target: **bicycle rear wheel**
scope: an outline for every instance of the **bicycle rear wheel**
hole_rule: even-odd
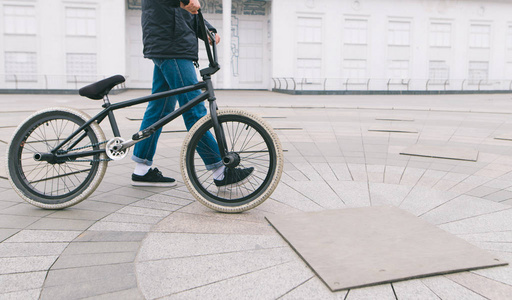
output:
[[[212,171],[207,170],[201,157],[198,152],[198,147],[205,149],[203,137],[207,134],[214,135],[213,124],[210,115],[205,116],[193,126],[183,144],[181,159],[181,166],[183,178],[187,187],[197,200],[208,207],[221,212],[234,213],[249,210],[264,202],[276,188],[282,174],[283,162],[283,155],[281,145],[277,136],[266,122],[257,116],[241,110],[219,110],[217,116],[225,134],[228,152],[235,154],[239,159],[238,168],[254,168],[253,172],[247,179],[245,183],[235,187],[227,188],[219,188],[214,184]],[[216,153],[211,154],[218,157]]]
[[[9,180],[15,191],[25,200],[31,204],[46,209],[60,209],[74,205],[85,199],[94,191],[101,181],[106,170],[107,163],[105,154],[97,154],[81,158],[51,163],[43,160],[36,160],[37,154],[48,153],[68,137],[91,117],[80,111],[67,108],[51,108],[36,113],[23,122],[15,132],[8,148],[7,157],[7,168]],[[58,150],[60,154],[81,152],[100,149],[100,143],[106,139],[99,125],[95,122]]]

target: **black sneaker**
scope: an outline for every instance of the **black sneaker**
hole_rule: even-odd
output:
[[[226,187],[228,188],[238,186],[244,184],[249,180],[249,176],[254,172],[254,167],[248,168],[236,168],[234,169],[226,168],[224,172],[224,178],[221,180],[214,180],[215,185],[220,188],[221,187]]]
[[[132,186],[141,186],[164,187],[169,187],[177,185],[175,179],[168,177],[164,177],[160,171],[156,168],[152,168],[143,176],[132,174]]]

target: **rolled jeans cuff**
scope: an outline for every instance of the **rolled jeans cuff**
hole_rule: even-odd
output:
[[[131,159],[137,163],[141,163],[144,164],[148,166],[151,166],[153,162],[153,161],[147,159],[143,159],[138,157],[134,155],[132,155]]]
[[[221,161],[218,162],[213,164],[207,165],[205,165],[206,169],[210,171],[213,170],[214,170],[222,166],[223,166],[223,162]]]

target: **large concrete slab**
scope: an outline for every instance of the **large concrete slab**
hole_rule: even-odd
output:
[[[446,146],[436,146],[416,144],[406,148],[399,153],[403,155],[420,156],[427,157],[448,159],[470,161],[477,161],[479,152],[477,150],[469,148],[452,147]]]
[[[394,207],[380,206],[376,207],[354,208],[274,216],[268,216],[267,219],[272,225],[327,285],[333,291],[386,283],[414,278],[503,265],[507,263],[459,238],[444,231],[409,213]]]

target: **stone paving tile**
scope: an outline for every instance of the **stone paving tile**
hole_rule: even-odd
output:
[[[391,300],[396,299],[392,288],[390,284],[383,285],[379,285],[370,287],[354,289],[351,289],[348,293],[345,299],[348,300],[357,300],[374,299]]]
[[[114,212],[124,207],[124,205],[117,204],[99,201],[96,201],[91,198],[88,198],[75,206],[77,209],[86,210],[105,212],[109,213]]]
[[[45,287],[41,293],[40,299],[58,300],[63,299],[61,300],[81,299],[114,292],[137,288],[137,281],[135,275],[128,275],[124,276],[110,277],[107,281],[106,279],[92,280],[85,282],[49,287]]]
[[[78,236],[82,231],[69,231],[47,230],[23,230],[3,242],[8,243],[34,243],[57,242],[70,242]]]
[[[402,175],[400,182],[401,185],[407,185],[414,186],[418,182],[425,172],[427,170],[418,168],[411,167],[410,168],[409,165],[405,169]]]
[[[248,235],[212,234],[169,233],[150,233],[146,237],[142,246],[139,251],[138,260],[141,261],[158,260],[168,258],[199,257],[197,256],[215,255],[221,253],[241,251],[262,250],[256,255],[261,255],[266,252],[271,253],[280,253],[292,250],[285,248],[281,248],[287,246],[280,236],[274,235],[270,236],[266,235]]]
[[[56,230],[71,230],[69,231],[85,230],[96,222],[93,220],[82,220],[64,219],[52,218],[48,217],[46,218],[42,218],[28,226],[27,229],[33,229]]]
[[[305,196],[309,199],[316,199],[313,201],[325,209],[334,209],[346,207],[344,203],[340,198],[330,187],[326,182],[300,181],[295,181],[297,182],[290,183],[289,186],[300,194]]]
[[[135,276],[135,269],[133,263],[121,263],[121,264],[90,266],[77,268],[55,269],[50,270],[44,284],[47,287],[62,286],[83,283],[93,280],[97,280],[102,279],[107,280],[111,278],[126,276]]]
[[[408,211],[418,216],[419,216],[429,211],[454,198],[459,194],[455,194],[457,193],[443,192],[434,190],[421,187],[414,187],[411,191],[399,206],[400,208]]]
[[[95,231],[110,231],[108,232],[114,231],[137,232],[149,232],[153,224],[128,223],[113,222],[99,221],[101,222],[94,223],[88,230]]]
[[[466,195],[477,197],[483,197],[490,194],[494,193],[502,189],[497,188],[494,188],[487,186],[480,186],[466,193]]]
[[[41,209],[26,203],[18,203],[16,204],[11,206],[0,210],[0,214],[11,215],[25,216],[38,217],[43,217],[51,214],[55,212],[54,211]]]
[[[366,182],[368,181],[368,177],[366,167],[364,164],[348,163],[347,162],[347,166],[354,181]]]
[[[335,174],[335,175],[338,181],[351,181],[354,179],[353,178],[350,172],[346,163],[328,163]]]
[[[50,218],[61,219],[85,220],[92,220],[94,221],[99,220],[108,215],[111,212],[98,211],[79,209],[73,208],[68,209],[56,211],[49,215]]]
[[[308,199],[306,196],[301,194],[286,184],[280,183],[274,192],[272,196],[275,199],[279,199],[279,202],[289,205],[303,211],[317,211],[322,209],[321,205]]]
[[[411,280],[392,283],[397,299],[411,299],[432,300],[436,300],[441,299],[420,280],[416,279],[417,280]]]
[[[92,195],[92,197],[90,197],[90,200],[94,200],[99,201],[116,204],[123,205],[123,206],[128,205],[141,199],[142,198],[132,197],[128,196],[130,195],[124,195],[116,194],[115,191],[113,192],[109,192],[96,195],[96,194]]]
[[[115,223],[117,222],[122,223],[126,223],[149,224],[155,224],[159,222],[159,221],[163,219],[162,217],[149,216],[143,215],[125,214],[123,213],[113,213],[104,218],[101,222],[111,222]]]
[[[49,256],[60,255],[69,243],[57,243],[53,242],[51,243],[4,243],[0,244],[0,257],[19,257],[42,256]]]
[[[0,212],[5,209],[13,206],[17,205],[18,203],[8,201],[4,201],[0,200]]]
[[[473,234],[491,232],[512,231],[512,224],[510,221],[512,218],[512,208],[510,209],[496,212],[480,216],[476,216],[471,218],[455,221],[449,223],[443,224],[438,227],[449,232],[453,234]]]
[[[347,207],[359,207],[370,206],[370,195],[368,189],[368,182],[336,181],[334,182],[328,182],[329,186],[333,189]]]
[[[312,163],[312,165],[316,172],[322,176],[323,180],[327,181],[330,180],[338,180],[338,179],[335,173],[332,169],[330,165],[327,163]]]
[[[164,211],[157,209],[153,209],[141,207],[129,206],[127,206],[117,211],[117,213],[122,214],[128,214],[144,216],[160,217],[164,217],[168,215],[170,211]]]
[[[369,183],[370,191],[371,205],[374,206],[385,205],[398,206],[409,193],[413,187],[407,186],[391,184],[375,183]]]
[[[154,209],[160,210],[164,210],[170,212],[176,211],[182,207],[182,205],[178,205],[174,204],[161,202],[157,201],[147,200],[141,200],[131,204],[131,206],[138,207]]]
[[[76,238],[74,242],[139,242],[143,240],[146,234],[143,232],[130,232],[108,231],[86,231]]]
[[[510,264],[507,266],[503,266],[501,267],[484,269],[471,271],[473,273],[484,277],[507,285],[512,287],[512,267]],[[512,262],[512,253],[506,253],[500,252],[495,254],[498,255],[504,260],[508,262]]]
[[[445,275],[445,277],[488,299],[505,299],[509,298],[512,293],[512,286],[497,282],[476,274],[468,272],[463,272],[465,273],[460,273],[448,275]]]
[[[502,204],[490,202],[484,199],[462,195],[437,207],[422,215],[421,217],[432,224],[441,224],[490,213],[511,208],[510,207]],[[460,207],[464,207],[464,209],[459,209]]]
[[[7,229],[21,229],[26,227],[38,221],[41,218],[37,217],[24,216],[8,215],[0,214],[0,228]]]
[[[29,289],[31,290],[26,290],[22,291],[7,293],[0,293],[0,299],[5,300],[15,300],[19,299],[28,300],[35,300],[39,299],[41,289]]]
[[[88,297],[82,299],[86,300],[109,300],[113,299],[132,300],[144,300],[144,298],[138,289],[139,288],[132,288],[134,289],[130,289],[108,293],[96,296]]]
[[[137,252],[140,246],[140,242],[74,242],[70,243],[63,253],[63,254],[68,255],[89,254],[98,253],[106,253],[129,252]]]
[[[317,173],[317,172],[310,163],[294,163],[294,166],[303,174],[309,179],[307,180],[316,181],[323,181],[321,175]]]
[[[117,252],[115,253],[92,253],[73,255],[61,255],[52,267],[53,270],[91,266],[106,265],[126,263],[133,262],[135,258],[136,254],[135,252]]]
[[[484,196],[484,198],[493,201],[500,202],[510,200],[512,199],[512,191],[504,190],[500,190],[502,191],[495,192],[495,193]]]
[[[41,288],[45,279],[46,271],[41,272],[20,273],[14,274],[0,275],[0,295],[13,292],[24,291],[32,290]]]
[[[2,242],[6,239],[10,237],[19,231],[19,229],[2,229],[4,228],[0,229],[0,242]]]
[[[152,261],[145,261],[137,263],[137,272],[139,280],[139,287],[145,297],[151,299],[164,296],[232,278],[269,268],[277,265],[292,261],[298,260],[297,256],[289,249],[283,248],[279,249],[255,250],[248,252],[237,252],[211,255]],[[309,275],[301,281],[297,282],[298,285],[312,275]],[[250,261],[246,257],[251,257]]]
[[[387,165],[385,169],[384,178],[384,183],[389,184],[399,184],[402,177],[402,175],[405,169],[405,167],[397,166],[391,166]]]
[[[299,284],[310,278],[314,274],[301,262],[290,262],[240,275],[235,277],[205,285],[163,298],[164,299],[199,299],[205,297],[212,299],[240,299],[241,295],[247,299],[277,299],[281,296],[297,286]],[[258,282],[258,284],[253,283]]]
[[[479,300],[487,299],[482,296],[452,281],[445,277],[441,276],[431,277],[420,280],[441,299],[451,300],[466,299],[470,300],[474,299]]]
[[[192,233],[217,234],[234,234],[267,235],[274,235],[275,231],[268,223],[263,220],[259,223],[255,222],[249,222],[238,220],[230,220],[225,218],[221,218],[213,216],[208,216],[184,213],[174,213],[171,218],[167,218],[153,228],[152,232]]]
[[[0,270],[0,275],[19,273],[24,273],[41,271],[45,271],[49,269],[51,265],[55,262],[58,256],[38,256],[36,257],[16,257],[0,258],[0,265],[2,266]]]
[[[322,300],[327,299],[340,300],[344,300],[348,292],[348,291],[331,292],[329,288],[318,278],[318,277],[314,276],[309,279],[284,295],[278,299],[289,300],[301,299]]]

